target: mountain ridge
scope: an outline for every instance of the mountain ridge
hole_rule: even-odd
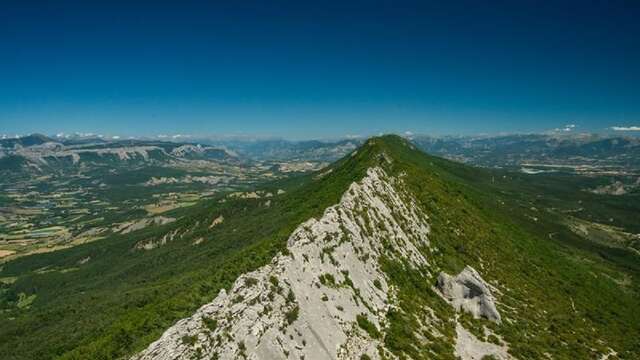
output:
[[[385,282],[394,288],[395,306],[384,315],[384,327],[369,319],[375,329],[362,319],[357,326],[369,335],[378,333],[387,355],[392,357],[429,358],[454,358],[456,338],[475,339],[501,347],[508,345],[508,356],[519,358],[545,358],[547,353],[556,358],[586,358],[608,354],[614,351],[624,358],[639,353],[632,335],[639,333],[634,295],[637,291],[635,270],[630,267],[628,275],[617,266],[581,250],[569,249],[547,238],[547,230],[554,227],[543,218],[532,228],[523,226],[518,215],[510,212],[500,198],[508,199],[495,190],[480,187],[473,181],[491,177],[493,173],[424,154],[408,141],[392,135],[371,139],[339,161],[320,171],[265,188],[273,194],[281,186],[285,193],[268,198],[220,198],[194,210],[193,215],[156,228],[150,228],[61,252],[20,259],[5,265],[0,276],[22,276],[9,289],[15,293],[39,294],[33,305],[41,318],[53,317],[53,311],[62,311],[72,322],[74,318],[58,304],[49,309],[39,308],[39,299],[46,298],[48,282],[72,278],[83,286],[82,293],[57,293],[58,300],[71,307],[77,303],[78,312],[102,324],[102,331],[85,330],[58,342],[57,354],[64,358],[111,358],[127,356],[144,349],[176,321],[189,316],[216,297],[222,288],[230,290],[238,277],[269,263],[279,253],[286,254],[287,240],[298,226],[311,218],[321,218],[326,209],[338,203],[351,184],[364,180],[370,168],[381,167],[389,178],[402,178],[396,189],[411,194],[417,207],[429,218],[429,242],[437,251],[425,253],[431,267],[427,273],[409,266],[403,258],[382,256],[377,261]],[[457,312],[436,289],[439,273],[455,275],[455,284],[468,284],[461,275],[468,265],[477,270],[487,284],[498,289],[493,293],[502,320],[499,324],[483,318],[477,319],[467,312]],[[27,274],[48,263],[65,268],[88,257],[93,259],[79,266],[81,270],[62,274]],[[148,251],[134,251],[137,242],[160,238],[175,231],[177,235],[165,244]],[[425,309],[433,309],[444,337],[436,337],[421,330],[431,313]],[[7,340],[28,328],[15,327],[15,322],[0,331]],[[111,312],[110,321],[91,310],[96,308]],[[37,322],[38,326],[50,330],[63,324]],[[622,285],[613,280],[630,276],[631,285]],[[119,280],[118,289],[110,288],[108,278]],[[110,295],[103,301],[97,296],[108,289]],[[41,358],[48,358],[46,348],[40,347]],[[122,302],[122,307],[108,306],[106,302]],[[211,224],[221,217],[225,220],[211,228]],[[20,324],[29,324],[29,318],[21,318]],[[358,219],[364,223],[366,216],[359,214]],[[92,325],[82,322],[81,330]],[[114,261],[119,271],[113,274]]]
[[[463,321],[459,322],[457,320],[454,322],[455,326],[446,330],[440,329],[431,334],[448,334],[449,342],[439,342],[431,338],[428,340],[421,340],[416,336],[424,330],[426,326],[423,319],[414,324],[415,327],[410,334],[403,334],[399,337],[391,332],[395,330],[394,326],[407,326],[406,323],[401,325],[400,323],[409,322],[406,316],[428,313],[434,313],[429,305],[433,306],[438,309],[440,313],[448,314],[449,321],[454,318],[452,314],[445,311],[442,307],[438,308],[434,303],[427,304],[423,302],[419,309],[415,308],[415,304],[403,304],[399,301],[395,306],[401,310],[395,315],[388,315],[390,319],[384,318],[375,320],[372,332],[385,334],[385,340],[384,344],[379,344],[378,352],[358,353],[342,353],[338,350],[342,347],[334,347],[339,351],[331,356],[334,358],[353,358],[366,355],[372,358],[382,358],[399,356],[403,354],[412,358],[429,358],[433,356],[443,358],[447,358],[452,355],[463,356],[466,358],[479,358],[485,356],[493,356],[497,358],[505,359],[518,356],[526,358],[527,354],[531,355],[536,353],[530,353],[533,344],[524,344],[514,340],[516,334],[510,334],[503,330],[499,330],[500,326],[493,325],[489,322],[484,322],[480,321],[480,330],[478,330],[478,321],[462,314]],[[396,165],[395,162],[412,161],[411,157],[417,155],[413,151],[417,151],[413,145],[405,140],[395,137],[384,137],[369,140],[358,150],[350,156],[358,158],[358,151],[369,150],[368,157],[365,157],[365,161],[369,166],[380,165],[386,167],[389,172],[400,176],[404,179],[410,179],[413,177],[406,173],[407,168],[402,165]],[[449,268],[448,272],[456,274],[459,272],[461,277],[467,271],[477,276],[480,280],[479,284],[484,284],[484,280],[477,273],[473,268],[469,267],[470,262],[479,267],[492,278],[491,267],[484,262],[491,261],[488,257],[492,253],[483,248],[482,256],[474,259],[472,256],[465,260],[463,256],[457,265],[452,266],[446,263],[452,259],[446,258],[438,259],[437,255],[430,254],[429,258],[433,261],[442,260],[446,262],[439,264],[429,272],[419,271],[413,275],[421,280],[416,279],[415,281],[433,282],[436,273],[439,273],[438,280],[438,284],[443,284],[451,280],[445,269]],[[379,255],[377,260],[381,265],[381,269],[385,269],[385,265],[391,267],[380,271],[386,275],[385,285],[388,283],[393,284],[393,277],[408,271],[406,259],[394,259]],[[460,224],[456,226],[450,219],[447,219],[447,225],[454,228],[448,230],[453,232],[454,237],[458,238],[463,237],[467,227]],[[243,346],[242,353],[246,352],[249,357],[254,353],[255,349],[243,340],[235,340],[242,342]],[[290,346],[300,351],[299,355],[304,357],[313,359],[316,352],[305,353],[299,344]],[[433,287],[429,287],[421,290],[421,296],[429,296],[435,298],[429,301],[438,301],[434,296],[437,292],[432,291]],[[498,282],[494,282],[492,286],[499,294],[503,295],[506,291],[505,285]],[[516,324],[511,331],[516,331],[519,337],[528,330],[519,327],[523,324]],[[465,252],[470,249],[460,249],[459,247],[469,246],[464,243],[453,244],[453,247],[456,252]],[[507,323],[511,325],[519,320],[516,320],[515,313],[512,312],[507,315]],[[401,284],[396,284],[397,295],[388,295],[394,298],[401,298],[403,289]],[[500,319],[500,315],[495,311],[488,310],[488,318],[495,318]],[[217,359],[217,352],[209,353],[205,352],[201,353],[204,359],[210,355]],[[232,358],[239,355],[236,352],[227,353],[221,358]],[[153,350],[151,350],[151,355],[144,356],[140,357],[145,359],[164,358],[161,356],[157,357],[153,355]],[[462,304],[469,301],[458,303],[454,302],[460,300],[452,300],[455,308],[463,308]],[[488,285],[468,285],[472,287],[464,287],[462,288],[470,289],[490,286]],[[439,177],[437,166],[432,164],[431,168],[434,172],[435,177]],[[500,339],[494,344],[487,342],[490,334],[495,341],[496,338]],[[197,347],[201,343],[197,342],[193,344],[188,344],[198,351],[203,350]],[[512,351],[515,355],[508,353],[507,350],[512,342],[514,342]],[[155,351],[162,351],[162,345],[155,344]],[[400,146],[409,149],[409,151],[397,151]],[[271,354],[265,358],[280,358],[272,353]],[[181,342],[181,338],[174,335],[174,341]],[[316,325],[305,322],[307,327],[312,328]],[[608,354],[609,349],[603,349],[602,355]],[[473,229],[479,234],[482,229],[477,227]],[[495,309],[492,300],[487,306]],[[284,352],[280,356],[286,355],[291,350],[283,350]],[[571,306],[575,308],[574,300],[570,299]],[[478,300],[479,304],[483,304],[486,300]],[[472,305],[470,309],[477,309],[477,305]],[[375,341],[375,337],[371,337],[368,341]],[[445,318],[439,320],[448,322],[446,315]],[[437,316],[430,321],[438,321]],[[426,190],[432,190],[437,187],[434,186]],[[186,336],[198,336],[197,331],[195,335],[183,335]],[[462,208],[460,212],[465,213],[465,208]],[[222,319],[219,319],[215,321],[220,324]],[[394,316],[397,316],[402,320],[394,319]],[[484,245],[494,246],[497,244],[485,244]],[[492,294],[488,293],[489,298],[493,298]],[[466,211],[467,216],[473,212]],[[307,252],[312,259],[313,257],[310,252]],[[535,357],[542,356],[539,352]],[[496,277],[492,281],[499,281]],[[413,345],[405,344],[407,341]],[[314,288],[310,283],[309,288]],[[295,331],[300,335],[300,330]],[[192,330],[187,334],[193,334]],[[237,347],[235,351],[241,351]],[[287,333],[285,329],[283,336]],[[371,214],[365,217],[370,218]],[[493,256],[499,255],[496,252]],[[169,349],[176,349],[170,346]],[[176,355],[169,350],[169,353]],[[451,174],[441,174],[447,176]],[[426,275],[433,272],[435,274]],[[199,329],[196,325],[194,329]],[[348,344],[352,340],[347,340]],[[417,348],[416,344],[421,344]],[[381,324],[385,323],[384,328]],[[449,347],[454,346],[453,350]],[[460,267],[466,267],[461,270]],[[391,270],[395,268],[400,270]],[[456,207],[450,206],[451,209]],[[234,290],[238,287],[235,285]],[[417,301],[412,299],[411,302]],[[390,314],[395,312],[389,311]],[[281,329],[286,326],[282,325]],[[440,251],[436,249],[436,253]],[[463,284],[467,283],[463,280]],[[187,349],[191,348],[187,345]],[[457,199],[458,202],[462,200]],[[230,331],[235,334],[236,332]]]
[[[12,175],[24,173],[44,174],[54,172],[65,172],[76,171],[84,167],[95,166],[130,166],[171,164],[173,162],[185,162],[193,160],[230,161],[237,161],[237,155],[222,148],[197,144],[154,141],[128,140],[108,141],[98,138],[85,139],[81,141],[60,141],[46,137],[42,135],[35,134],[26,137],[0,140],[0,173],[6,173]]]

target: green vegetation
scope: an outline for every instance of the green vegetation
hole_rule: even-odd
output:
[[[28,295],[24,293],[20,293],[18,297],[18,300],[16,306],[21,309],[28,308],[33,302],[37,296],[36,294]]]
[[[27,166],[28,164],[25,158],[20,156],[11,155],[0,158],[0,169],[4,171],[15,171]]]
[[[415,269],[393,257],[379,259],[389,285],[397,289],[398,306],[390,310],[381,330],[360,314],[357,324],[399,357],[452,359],[456,325],[451,321],[432,322],[440,337],[423,330],[420,320],[429,319],[431,309],[441,319],[454,319],[454,310],[433,292],[434,277],[440,269],[454,275],[468,264],[481,271],[484,278],[501,290],[498,307],[503,317],[511,320],[499,325],[462,316],[460,321],[473,332],[485,325],[509,343],[512,354],[521,359],[543,358],[545,353],[556,359],[593,358],[613,347],[621,358],[636,358],[640,352],[640,288],[640,260],[631,251],[585,240],[566,227],[563,215],[580,201],[581,212],[571,214],[584,220],[615,225],[638,233],[638,201],[579,192],[573,178],[565,181],[559,177],[517,174],[498,170],[479,169],[425,155],[397,136],[371,139],[352,156],[348,156],[331,166],[331,172],[294,177],[264,186],[268,190],[283,188],[287,192],[272,198],[270,207],[261,206],[258,199],[228,199],[222,193],[191,207],[175,211],[181,217],[174,223],[146,228],[126,235],[110,234],[103,239],[64,250],[15,259],[0,266],[0,278],[15,279],[0,284],[0,353],[7,359],[122,359],[147,346],[172,324],[214,298],[222,288],[228,289],[241,274],[257,269],[285,250],[287,237],[300,224],[337,202],[351,183],[362,178],[368,166],[381,166],[391,175],[401,177],[406,188],[429,217],[432,230],[428,238],[436,252],[421,248],[430,263],[430,269]],[[176,239],[150,251],[135,250],[135,244],[143,240],[158,239],[175,230]],[[323,286],[339,286],[334,276],[327,273],[317,279]],[[213,214],[224,216],[224,226],[209,227]],[[285,314],[288,324],[298,319],[298,305]],[[276,277],[269,279],[275,292],[283,292]],[[218,325],[202,319],[209,330],[214,331]],[[73,269],[77,271],[42,271],[42,269]],[[198,246],[191,246],[197,238],[206,239]],[[330,260],[331,248],[324,253]],[[182,339],[187,344],[195,339]]]
[[[216,319],[208,318],[203,318],[203,322],[209,331],[214,332],[217,328],[218,324]]]
[[[328,273],[327,273],[319,275],[319,280],[322,285],[323,285],[331,287],[336,287],[337,285],[335,278],[332,274]]]
[[[375,339],[377,339],[381,337],[381,335],[375,324],[371,323],[368,319],[366,315],[362,314],[357,314],[356,319],[358,326],[364,330],[371,337]]]
[[[247,359],[246,358],[246,347],[245,343],[241,341],[241,342],[238,343],[238,349],[240,357]]]
[[[12,285],[3,283],[0,292],[0,353],[9,355],[6,359],[47,359],[59,357],[69,359],[108,359],[124,357],[144,348],[174,322],[193,313],[197,308],[213,299],[222,288],[229,288],[238,276],[269,263],[276,253],[285,249],[288,236],[298,225],[311,217],[320,215],[326,207],[338,202],[341,195],[352,182],[361,178],[369,164],[367,152],[362,152],[361,157],[351,157],[334,164],[332,175],[314,179],[314,174],[292,178],[265,186],[266,190],[283,189],[287,192],[271,199],[271,207],[259,206],[260,201],[255,199],[224,199],[224,194],[182,211],[180,220],[166,225],[151,227],[125,235],[110,235],[104,239],[63,250],[16,259],[3,265],[0,277],[19,277]],[[172,241],[151,251],[133,251],[137,242],[152,238],[158,239],[168,233],[177,230],[179,235]],[[64,273],[35,271],[46,266],[53,268],[70,268],[86,257],[92,258],[77,271]],[[15,303],[19,293],[38,295],[28,309],[16,308]],[[222,214],[225,219],[224,226],[209,228],[212,214]],[[200,236],[207,240],[196,247],[190,245]],[[298,313],[291,312],[291,320]]]
[[[251,287],[255,286],[258,282],[258,280],[254,278],[250,277],[247,277],[245,280],[245,286],[250,287]]]
[[[299,313],[299,306],[297,305],[296,304],[293,308],[285,313],[285,317],[287,321],[288,324],[292,324],[294,321],[298,319]]]
[[[373,282],[374,286],[379,289],[380,289],[381,291],[382,287],[381,283],[379,279],[375,279]]]
[[[192,346],[196,343],[197,339],[197,336],[195,336],[183,335],[181,339],[183,343],[183,344],[187,345]]]
[[[419,337],[421,326],[417,319],[427,316],[429,307],[443,318],[454,318],[454,310],[440,298],[431,288],[432,281],[427,280],[422,272],[408,267],[400,262],[384,258],[380,261],[383,269],[389,276],[389,281],[398,288],[399,309],[393,309],[387,313],[388,326],[385,330],[385,336],[384,341],[387,348],[394,353],[407,355],[414,359],[432,359],[435,355],[443,359],[453,359],[453,346],[455,335],[454,324],[449,322],[436,323],[432,324],[444,336],[440,337],[431,336],[425,344],[420,342]]]
[[[286,299],[286,303],[289,304],[295,302],[295,295],[291,289],[290,289],[287,295]]]
[[[542,187],[527,185],[522,174],[506,176],[505,172],[479,169],[422,154],[414,150],[406,141],[390,136],[383,141],[375,140],[384,152],[393,155],[394,162],[386,168],[389,173],[402,176],[408,191],[416,197],[419,205],[429,216],[432,229],[429,239],[438,250],[437,254],[425,253],[437,267],[451,274],[458,273],[466,264],[481,270],[485,280],[498,284],[502,292],[499,309],[503,315],[513,320],[497,325],[481,320],[472,320],[490,327],[510,343],[511,353],[519,358],[542,358],[546,352],[556,359],[590,358],[595,356],[593,348],[602,355],[612,346],[621,356],[632,358],[640,352],[637,342],[630,340],[640,337],[640,326],[638,277],[640,268],[637,255],[624,250],[594,245],[579,238],[567,229],[553,210],[536,212],[537,221],[529,217],[530,204],[522,201],[560,202],[563,196],[557,186],[551,186],[551,195]],[[454,329],[450,323],[440,324],[438,330],[450,340],[445,343],[430,339],[421,346],[413,334],[419,333],[420,325],[414,318],[423,314],[425,304],[440,315],[451,311],[431,290],[427,274],[412,270],[400,262],[382,259],[382,264],[391,283],[399,289],[400,310],[389,312],[385,343],[396,354],[406,354],[415,359],[430,359],[435,352],[441,358],[450,358]],[[618,207],[609,211],[606,205],[582,201],[584,209],[601,209],[603,213],[627,213]],[[612,280],[624,277],[633,279],[625,287]],[[584,192],[584,200],[592,194]],[[540,211],[546,208],[537,204]]]

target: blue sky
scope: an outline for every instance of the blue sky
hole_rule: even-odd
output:
[[[491,7],[476,1],[446,3],[423,1],[328,1],[316,2],[294,1],[26,1],[4,0],[0,12],[0,133],[51,133],[76,131],[126,135],[183,134],[247,134],[310,138],[411,131],[415,133],[462,134],[513,132],[539,132],[574,124],[573,131],[599,131],[614,126],[640,126],[640,3],[636,1],[539,1],[493,2]]]

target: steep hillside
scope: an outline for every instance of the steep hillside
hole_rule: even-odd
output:
[[[173,222],[119,235],[67,250],[22,258],[5,264],[0,271],[3,282],[0,295],[1,318],[0,351],[13,359],[62,357],[72,359],[130,357],[142,359],[211,358],[344,358],[478,359],[482,357],[530,359],[635,358],[639,355],[640,322],[637,254],[573,246],[571,232],[558,232],[558,218],[542,214],[534,222],[512,207],[518,198],[492,186],[493,173],[425,155],[399,136],[373,138],[345,158],[317,173],[266,186],[261,193],[218,197]]]
[[[179,322],[136,358],[142,359],[199,358],[298,358],[313,359],[336,358],[392,358],[406,356],[416,359],[463,357],[469,359],[491,356],[498,358],[586,358],[616,354],[622,357],[636,355],[635,343],[624,336],[626,331],[638,332],[638,325],[616,315],[624,309],[623,303],[638,308],[625,288],[618,286],[605,269],[570,257],[552,243],[525,231],[490,209],[486,209],[473,191],[456,182],[456,165],[429,158],[416,152],[410,144],[396,137],[370,140],[364,147],[374,147],[379,164],[369,169],[364,179],[351,185],[338,204],[327,209],[321,218],[303,223],[290,237],[286,254],[278,257],[270,264],[237,280],[229,293],[223,292],[189,318]],[[608,303],[609,308],[601,308],[601,302]],[[450,168],[445,173],[439,165]]]
[[[429,246],[427,220],[407,196],[396,191],[393,182],[380,167],[369,168],[365,179],[351,185],[338,204],[327,209],[319,219],[310,219],[299,226],[289,238],[286,255],[279,255],[269,264],[238,279],[228,294],[223,290],[213,302],[199,309],[195,315],[171,328],[139,358],[144,359],[188,357],[199,355],[203,358],[236,358],[243,353],[263,359],[292,357],[310,359],[335,358],[357,358],[366,354],[377,354],[377,350],[382,344],[379,330],[393,304],[394,293],[390,289],[379,262],[385,256],[408,261],[414,270],[428,265],[427,260],[419,249]],[[358,322],[366,328],[358,331]],[[389,254],[386,249],[395,249]]]
[[[108,236],[104,239],[65,250],[25,257],[3,264],[0,273],[0,315],[3,325],[0,329],[0,353],[11,354],[10,359],[53,358],[63,356],[70,358],[117,358],[142,348],[155,339],[176,320],[189,315],[201,305],[210,301],[223,288],[228,288],[238,276],[268,263],[286,246],[286,240],[295,227],[338,201],[343,191],[366,171],[366,164],[359,158],[347,158],[337,166],[330,177],[314,174],[264,188],[263,195],[223,194],[192,208],[176,221],[165,225],[148,227],[131,233]],[[155,241],[161,245],[144,246]],[[362,159],[368,158],[367,153],[362,152]],[[31,299],[28,303],[20,299]]]

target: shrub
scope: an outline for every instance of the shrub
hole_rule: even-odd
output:
[[[288,323],[288,324],[292,324],[294,321],[298,319],[299,311],[299,307],[297,304],[296,306],[287,312],[286,311],[285,317]]]
[[[291,303],[295,302],[295,295],[291,289],[289,289],[289,291],[287,295],[286,300],[287,303]]]
[[[326,273],[319,276],[319,280],[321,284],[326,286],[335,287],[336,285],[335,277],[332,274]]]
[[[247,287],[251,287],[255,286],[258,282],[258,280],[254,278],[250,277],[246,277],[248,278],[245,278],[245,284]]]
[[[372,338],[376,339],[380,338],[381,335],[379,331],[373,323],[368,320],[367,316],[363,314],[359,314],[356,318],[359,327],[366,331]]]
[[[382,286],[380,281],[378,280],[380,279],[376,279],[373,281],[373,285],[377,288],[381,290],[382,290]]]
[[[196,343],[197,339],[197,336],[193,335],[195,336],[184,335],[181,339],[183,343],[183,344],[187,345],[192,346]]]
[[[217,321],[216,319],[208,318],[203,318],[203,322],[207,329],[209,329],[209,331],[214,332],[217,328]]]

